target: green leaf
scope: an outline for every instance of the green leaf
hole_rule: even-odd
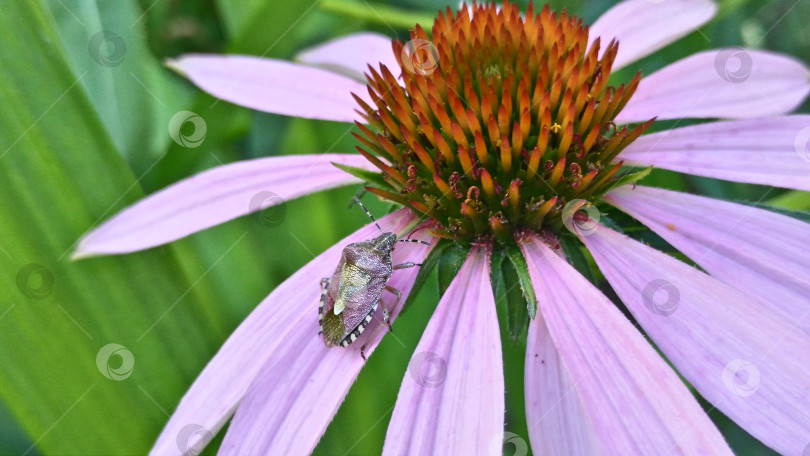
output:
[[[222,11],[231,40],[228,52],[255,55],[266,57],[289,57],[298,43],[299,24],[312,17],[319,0],[304,0],[280,2],[276,1],[251,0],[244,2],[235,2],[227,0],[217,0],[218,7]],[[268,25],[270,19],[273,25]]]
[[[211,279],[222,280],[217,261],[203,262],[186,242],[131,255],[71,262],[68,258],[79,237],[95,224],[141,197],[141,189],[84,92],[81,75],[74,75],[51,17],[34,0],[21,0],[5,4],[0,20],[0,39],[5,45],[0,60],[5,75],[0,80],[0,94],[5,106],[0,112],[0,360],[0,392],[2,400],[41,452],[56,454],[145,454],[185,390],[247,309],[233,305],[241,300],[222,295]],[[226,262],[247,233],[228,241],[216,254]],[[124,347],[108,358],[107,344],[117,344]],[[131,357],[134,367],[123,364]]]
[[[56,32],[73,74],[80,76],[79,85],[87,94],[101,121],[119,152],[123,154],[138,175],[144,173],[160,157],[171,140],[168,130],[171,118],[179,111],[186,109],[193,93],[191,87],[164,68],[161,63],[150,54],[147,43],[143,13],[134,1],[113,2],[72,0],[48,0],[44,2],[55,20]]]
[[[537,307],[537,299],[533,287],[525,258],[519,248],[515,245],[506,246],[506,253],[516,273],[529,316],[532,320],[536,317]]]
[[[375,4],[373,6],[366,1],[359,2],[343,0],[322,0],[320,4],[321,9],[338,15],[379,24],[389,27],[400,28],[406,30],[410,30],[417,24],[421,24],[424,28],[429,30],[433,23],[434,19],[434,15],[405,10],[385,5]]]
[[[780,207],[785,209],[801,211],[806,211],[810,210],[810,193],[802,191],[790,191],[768,201],[768,204],[773,207]]]

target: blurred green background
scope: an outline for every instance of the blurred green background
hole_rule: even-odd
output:
[[[163,59],[187,52],[238,53],[290,59],[301,49],[348,33],[369,30],[404,38],[413,22],[427,23],[444,3],[427,0],[244,0],[238,3],[226,0],[0,0],[0,100],[0,353],[0,454],[146,454],[187,387],[232,331],[272,289],[323,250],[367,222],[364,213],[347,205],[357,186],[289,201],[274,215],[284,222],[268,227],[247,216],[166,246],[130,255],[70,262],[69,256],[77,239],[87,230],[133,202],[184,177],[222,163],[263,156],[354,151],[347,124],[285,118],[252,111],[214,100],[162,66]],[[435,286],[426,286],[396,329],[401,344],[389,336],[364,370],[317,449],[316,454],[379,454],[390,415],[409,359],[438,298]],[[646,74],[695,51],[729,45],[771,49],[808,61],[810,54],[810,0],[723,0],[717,17],[707,26],[637,64]],[[768,203],[794,209],[810,209],[806,194],[654,171],[645,183],[736,200]],[[523,346],[513,347],[504,333],[507,405],[506,430],[528,440],[523,408]],[[208,131],[199,147],[185,148],[172,141],[167,130],[172,115],[185,109],[203,117]],[[131,351],[135,365],[122,382],[103,376],[95,362],[99,349],[114,342]],[[739,455],[771,453],[715,410],[710,412]],[[564,7],[592,23],[613,1],[550,1],[556,10]],[[111,368],[129,371],[125,358],[113,356]],[[373,213],[383,214],[387,207],[368,198]],[[214,454],[222,435],[205,452]]]

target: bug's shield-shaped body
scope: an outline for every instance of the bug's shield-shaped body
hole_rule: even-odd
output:
[[[380,302],[382,293],[393,271],[391,255],[396,239],[394,233],[385,233],[372,240],[349,244],[343,251],[340,262],[332,276],[321,281],[323,287],[319,313],[321,329],[325,342],[329,346],[347,346],[356,340],[370,322]]]

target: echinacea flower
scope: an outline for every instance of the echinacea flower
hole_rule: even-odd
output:
[[[628,1],[616,5],[588,28],[574,16],[529,8],[522,16],[515,5],[476,5],[439,13],[430,35],[417,25],[406,45],[369,33],[342,38],[301,54],[302,64],[239,56],[183,56],[171,64],[203,89],[223,99],[256,109],[300,117],[357,123],[360,153],[266,158],[219,167],[173,185],[115,216],[82,240],[76,256],[132,252],[163,244],[250,212],[249,198],[268,187],[285,199],[367,179],[372,193],[404,207],[379,221],[383,229],[403,236],[425,220],[432,246],[406,245],[393,250],[393,263],[420,262],[447,242],[470,246],[467,258],[441,299],[413,356],[438,360],[444,370],[440,383],[404,378],[387,433],[383,454],[487,454],[500,450],[504,432],[504,374],[492,283],[499,281],[490,265],[497,254],[518,274],[528,329],[525,371],[526,410],[531,446],[536,454],[731,454],[728,445],[674,369],[714,406],[772,449],[785,454],[801,454],[810,443],[810,260],[806,255],[810,225],[764,209],[635,184],[645,173],[627,171],[627,166],[660,168],[733,181],[810,190],[810,165],[806,151],[810,116],[785,116],[810,93],[810,71],[794,59],[762,51],[735,49],[702,52],[616,87],[609,80],[611,72],[659,49],[709,20],[717,9],[711,0]],[[194,422],[211,432],[198,434],[204,443],[232,417],[220,454],[307,454],[313,450],[364,363],[358,346],[327,348],[318,333],[319,280],[332,274],[345,245],[379,235],[373,223],[357,231],[312,261],[272,292],[231,336],[182,399],[152,450],[156,456],[190,451],[175,443],[185,427]],[[579,239],[633,318],[668,361],[669,365],[620,309],[579,272],[561,241]],[[623,234],[618,226],[596,207],[627,212],[693,261],[701,270]],[[727,119],[644,134],[655,119]],[[419,271],[414,268],[395,271],[389,283],[407,296]],[[368,356],[385,333],[365,332]],[[366,72],[367,85],[356,79]]]

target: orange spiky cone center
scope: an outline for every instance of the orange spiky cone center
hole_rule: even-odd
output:
[[[361,133],[354,136],[364,145],[357,149],[379,168],[390,188],[369,187],[370,191],[383,198],[398,202],[440,222],[442,235],[455,239],[471,241],[488,234],[509,239],[516,230],[559,230],[564,206],[574,200],[596,201],[615,180],[622,163],[613,161],[620,151],[645,131],[652,121],[633,128],[618,128],[613,121],[638,86],[640,75],[617,88],[607,85],[618,44],[612,41],[599,57],[600,39],[588,47],[588,29],[575,17],[551,12],[547,5],[536,15],[530,3],[524,19],[515,5],[506,3],[499,9],[493,4],[464,6],[456,14],[440,12],[433,25],[432,40],[419,25],[411,33],[412,40],[405,44],[395,40],[393,47],[401,68],[369,67],[368,88],[373,107],[355,95],[368,126],[358,123]]]

